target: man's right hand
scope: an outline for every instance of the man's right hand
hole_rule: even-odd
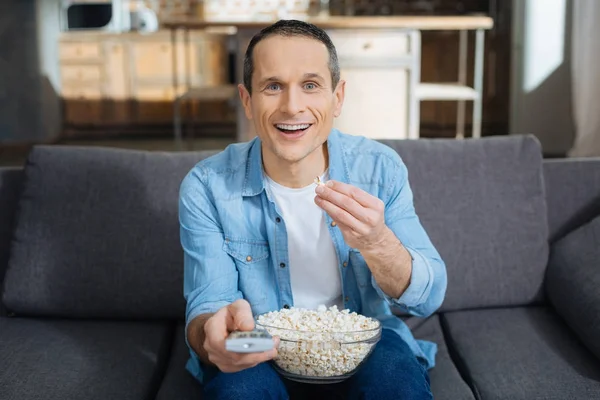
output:
[[[243,354],[230,352],[225,349],[225,341],[231,332],[238,330],[243,331],[249,331],[254,329],[254,321],[249,303],[245,300],[241,299],[222,308],[208,319],[204,325],[204,336],[203,349],[206,351],[209,361],[216,366],[223,372],[236,372],[253,367],[260,363],[270,360],[277,356],[277,348],[279,344],[279,338],[274,336],[274,348],[268,351],[260,353],[245,353]]]

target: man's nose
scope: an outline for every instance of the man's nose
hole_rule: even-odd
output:
[[[302,96],[302,93],[296,88],[290,87],[288,90],[284,91],[284,95],[282,96],[281,101],[280,112],[290,115],[295,115],[303,111],[304,107]]]

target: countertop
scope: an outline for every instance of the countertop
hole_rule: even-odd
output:
[[[355,16],[306,17],[302,19],[325,29],[407,29],[430,30],[460,30],[491,29],[493,25],[493,19],[484,15],[471,15],[467,16]],[[205,20],[193,17],[180,17],[176,18],[166,18],[161,21],[162,27],[169,29],[173,28],[186,29],[199,29],[230,26],[241,29],[250,28],[260,29],[277,21],[275,20]]]

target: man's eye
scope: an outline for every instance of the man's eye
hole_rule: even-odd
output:
[[[280,89],[280,88],[279,84],[274,83],[267,85],[267,90],[274,91],[276,91]]]
[[[317,88],[317,85],[313,83],[308,83],[304,85],[307,90],[313,90]]]

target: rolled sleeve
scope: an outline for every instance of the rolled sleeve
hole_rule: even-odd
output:
[[[215,313],[220,309],[230,304],[241,297],[237,296],[230,301],[224,301],[206,302],[195,305],[191,302],[187,309],[186,316],[186,328],[188,323],[197,317],[203,314]]]
[[[414,249],[406,248],[412,259],[412,265],[411,276],[409,285],[402,295],[398,298],[393,298],[384,292],[377,283],[373,276],[372,281],[373,285],[380,296],[385,299],[390,306],[398,307],[407,312],[415,311],[413,309],[423,304],[429,297],[432,288],[433,278],[433,270],[427,259]]]

